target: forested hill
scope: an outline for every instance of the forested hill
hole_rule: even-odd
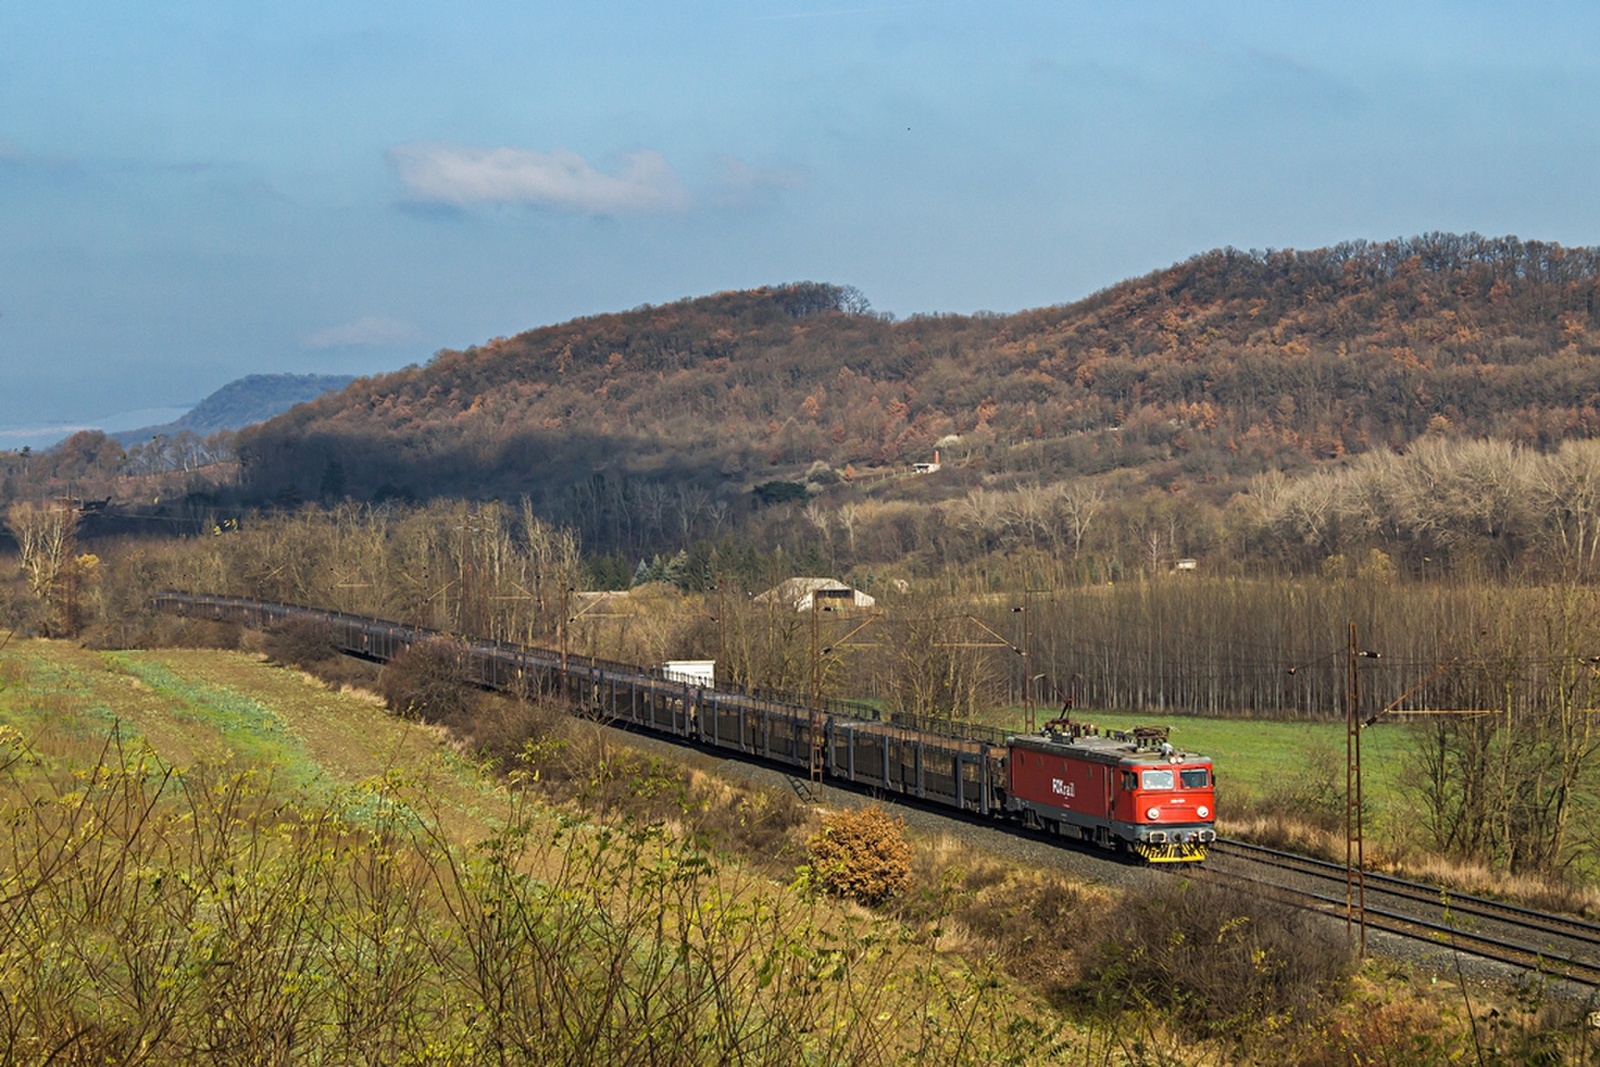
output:
[[[1600,249],[1435,233],[1388,243],[1357,242],[1314,251],[1212,251],[1073,303],[1010,315],[918,316],[899,322],[874,314],[855,290],[810,283],[729,293],[572,321],[438,355],[427,365],[361,381],[240,434],[247,491],[259,496],[316,495],[331,477],[351,495],[533,495],[537,501],[602,471],[689,480],[730,493],[764,481],[798,476],[818,463],[856,475],[930,458],[936,446],[960,469],[951,486],[993,475],[1051,480],[1133,466],[1154,483],[1225,487],[1252,473],[1407,442],[1429,430],[1493,436],[1538,446],[1600,433]]]

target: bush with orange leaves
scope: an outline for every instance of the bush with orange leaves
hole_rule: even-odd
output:
[[[904,820],[890,817],[879,805],[865,808],[843,810],[823,816],[821,828],[808,839],[811,873],[829,892],[867,904],[880,904],[909,888],[912,881],[912,847],[904,838]]]

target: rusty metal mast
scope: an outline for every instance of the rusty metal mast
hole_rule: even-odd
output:
[[[1358,934],[1360,955],[1364,958],[1366,953],[1366,928],[1364,866],[1364,812],[1362,795],[1361,740],[1363,724],[1359,711],[1360,692],[1358,663],[1360,658],[1378,658],[1379,653],[1358,650],[1356,628],[1354,621],[1349,624],[1347,660],[1347,765],[1346,820],[1347,930],[1347,939],[1355,939]]]
[[[811,699],[809,732],[811,753],[809,764],[813,796],[821,782],[822,762],[822,744],[821,735],[823,720],[821,708],[821,659],[819,635],[820,631],[820,598],[817,590],[812,592],[811,607]]]
[[[820,611],[834,609],[821,607],[820,601],[824,599],[839,600],[845,599],[854,600],[855,590],[848,588],[835,589],[819,588],[811,592],[811,689],[810,742],[811,746],[810,775],[814,796],[818,795],[816,789],[821,783],[825,760],[825,733],[826,721],[822,708],[821,662],[823,650],[820,645]]]

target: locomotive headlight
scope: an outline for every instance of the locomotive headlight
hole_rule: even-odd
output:
[[[1196,814],[1203,819],[1209,817],[1210,813],[1208,807],[1201,805],[1196,810]]]
[[[1151,807],[1146,811],[1147,818],[1151,820],[1155,820],[1159,818],[1160,810],[1158,807]]]

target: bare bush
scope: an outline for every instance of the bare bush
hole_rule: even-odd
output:
[[[381,695],[390,709],[407,718],[450,726],[464,723],[472,709],[476,695],[468,686],[463,666],[463,647],[457,642],[440,637],[416,643],[393,658],[382,671],[379,681]]]
[[[88,627],[79,638],[89,648],[199,648],[233,650],[239,649],[244,633],[243,628],[236,623],[194,618],[169,616],[152,620],[150,624],[133,632],[137,640],[126,642],[119,628],[103,625]]]
[[[694,830],[712,845],[728,848],[772,875],[790,874],[801,851],[800,831],[811,824],[813,813],[790,792],[782,792],[746,782],[691,772],[688,797],[693,808],[691,824]]]
[[[295,617],[280,622],[266,631],[263,641],[263,650],[273,662],[304,667],[338,654],[331,628],[324,622],[313,618]]]
[[[1032,872],[1032,878],[1001,878],[987,885],[996,876],[977,867],[962,885],[973,894],[954,908],[951,917],[976,936],[982,938],[1005,971],[1058,1000],[1081,975],[1083,946],[1102,921],[1107,901],[1086,896],[1082,890],[1051,872]]]
[[[0,901],[0,1038],[7,1062],[122,1063],[647,1063],[664,1065],[906,1062],[986,1063],[1000,1056],[1014,1012],[980,976],[924,970],[912,946],[885,936],[878,923],[841,923],[789,892],[723,867],[691,843],[656,829],[603,830],[563,824],[514,799],[499,830],[475,846],[456,845],[420,817],[432,800],[401,789],[399,774],[326,806],[272,792],[268,775],[234,767],[176,772],[141,747],[109,744],[90,768],[59,766],[10,727],[0,727],[0,795],[8,822],[5,865],[19,887]],[[71,829],[87,819],[96,831],[86,837]]]
[[[1175,881],[1152,890],[1130,894],[1116,912],[1108,936],[1091,950],[1084,978],[1072,990],[1072,999],[1082,1006],[1113,1016],[1129,1010],[1169,1016],[1196,1034],[1237,1039],[1314,1021],[1337,997],[1332,995],[1350,972],[1350,954],[1317,917],[1294,908],[1198,883]]]
[[[882,903],[905,891],[912,883],[912,850],[904,835],[904,821],[890,816],[883,808],[874,805],[863,809],[846,809],[823,816],[821,829],[808,839],[812,872],[828,890],[841,896],[869,904]]]

